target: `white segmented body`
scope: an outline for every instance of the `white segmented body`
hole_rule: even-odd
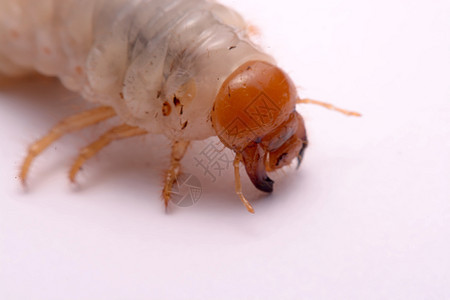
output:
[[[0,0],[0,74],[15,75],[35,71],[48,75],[57,76],[67,88],[80,93],[86,100],[113,107],[121,119],[128,124],[142,127],[151,133],[162,133],[174,140],[180,139],[191,140],[203,139],[216,134],[211,126],[210,113],[218,90],[226,78],[240,65],[251,60],[259,60],[274,63],[273,58],[262,52],[247,39],[245,22],[236,12],[212,1],[198,0],[42,0],[38,2],[30,0]],[[169,114],[163,115],[163,105],[170,105]]]

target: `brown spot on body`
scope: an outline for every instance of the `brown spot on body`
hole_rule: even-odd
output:
[[[45,54],[50,55],[52,52],[50,48],[48,47],[43,47],[43,49],[42,49]]]
[[[175,96],[177,95],[174,95],[173,100],[174,105],[177,106],[181,104],[180,100]]]
[[[181,129],[183,129],[181,130],[185,129],[188,123],[188,121],[185,121],[183,124]]]
[[[124,99],[124,96],[122,92],[120,92],[119,95],[121,99]]]
[[[247,26],[247,31],[250,36],[260,36],[261,34],[260,29],[256,26],[251,24]]]
[[[78,75],[82,75],[83,73],[83,69],[82,67],[78,65],[78,66],[75,67],[75,71]],[[123,96],[122,94],[122,98],[123,100]]]
[[[18,31],[14,29],[11,29],[10,32],[11,37],[15,38],[19,38],[20,35]]]
[[[162,110],[163,116],[167,116],[170,115],[171,111],[171,107],[170,105],[167,101],[163,103]]]

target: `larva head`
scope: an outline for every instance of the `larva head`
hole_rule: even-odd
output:
[[[266,62],[260,61],[251,61],[242,65],[231,74],[222,85],[216,97],[212,115],[212,122],[217,135],[225,146],[242,155],[247,173],[256,187],[261,190],[271,193],[273,186],[273,181],[268,177],[266,172],[275,170],[289,164],[295,158],[300,158],[306,143],[306,135],[303,118],[294,110],[298,96],[294,85],[286,73],[277,67]]]

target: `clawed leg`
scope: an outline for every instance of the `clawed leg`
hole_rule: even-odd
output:
[[[34,143],[29,147],[27,155],[22,165],[19,176],[23,184],[25,184],[29,169],[32,162],[40,153],[65,134],[82,129],[89,126],[103,121],[116,115],[115,111],[110,107],[100,107],[80,113],[76,115],[67,118],[63,120],[50,130],[48,134]]]
[[[304,103],[311,104],[315,104],[321,106],[322,106],[328,109],[337,111],[341,113],[345,114],[349,116],[356,116],[360,117],[362,115],[361,114],[356,112],[345,110],[324,102],[306,98],[307,99],[297,99],[297,104]]]
[[[85,147],[80,151],[79,155],[73,164],[70,170],[69,175],[70,180],[74,183],[77,174],[86,160],[88,160],[113,141],[136,136],[140,135],[144,135],[148,133],[145,129],[125,124],[118,126],[111,129],[98,138],[96,141]]]
[[[245,197],[242,192],[242,188],[240,178],[239,166],[241,159],[242,161],[242,156],[240,153],[236,153],[236,156],[233,163],[234,168],[235,182],[235,191],[239,198],[246,208],[250,213],[254,213],[254,209],[253,208],[249,202]]]
[[[180,162],[183,157],[184,156],[189,145],[189,141],[175,141],[172,146],[170,166],[165,175],[164,181],[164,187],[162,193],[163,198],[166,209],[167,209],[169,200],[170,200],[172,187],[177,177],[180,173]]]

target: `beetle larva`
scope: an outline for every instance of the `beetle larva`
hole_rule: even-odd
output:
[[[143,134],[165,134],[172,142],[171,163],[165,177],[163,197],[167,207],[174,181],[180,172],[180,161],[191,141],[217,136],[224,145],[236,153],[234,162],[236,193],[249,211],[254,211],[241,192],[239,165],[242,161],[253,184],[262,191],[272,192],[273,182],[266,173],[281,168],[296,158],[300,162],[307,143],[304,121],[295,108],[296,104],[314,100],[300,100],[295,87],[288,75],[278,68],[274,59],[248,40],[247,25],[238,13],[213,1],[199,0],[44,0],[37,2],[29,0],[0,0],[0,73],[12,76],[35,72],[59,78],[65,87],[80,94],[84,99],[99,104],[97,108],[69,117],[57,125],[45,136],[32,145],[22,166],[20,177],[25,183],[30,165],[34,158],[61,136],[118,115],[123,123],[111,129],[90,145],[82,149],[70,172],[72,181],[83,163],[112,141]]]

